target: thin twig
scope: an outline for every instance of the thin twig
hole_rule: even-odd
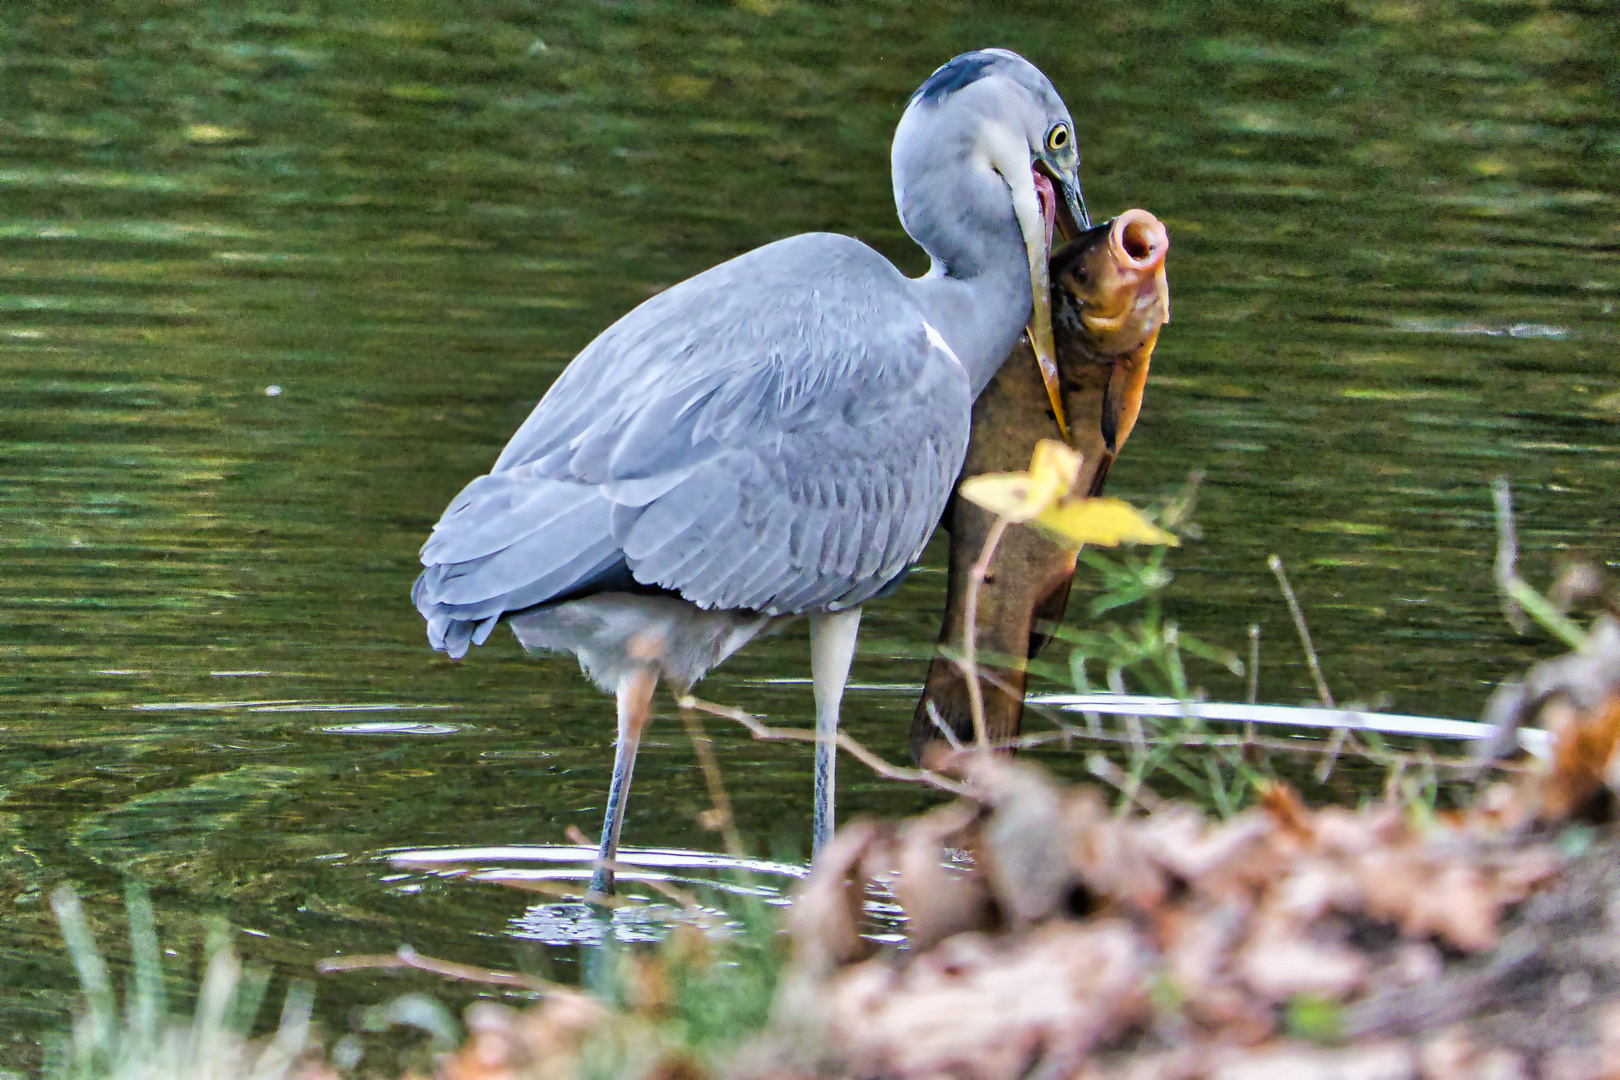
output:
[[[569,901],[584,902],[584,896],[578,889],[557,881],[493,876],[487,872],[469,869],[462,872],[461,877],[488,882]],[[635,880],[637,884],[644,885],[681,905],[690,917],[703,919],[707,924],[715,922],[713,915],[704,909],[693,894],[654,877],[642,877]],[[639,901],[613,896],[596,898],[591,901],[596,906],[615,908],[639,906]],[[616,873],[628,868],[620,863],[609,863]]]
[[[1263,749],[1302,754],[1320,754],[1330,745],[1330,741],[1301,738],[1284,739],[1258,736],[1251,742],[1240,735],[1184,734],[1177,737],[1176,745],[1188,748],[1241,748],[1248,745]],[[1032,749],[1067,739],[1081,738],[1128,747],[1132,741],[1126,733],[1105,731],[1093,734],[1080,727],[1071,727],[1066,730],[1027,734],[1001,744],[1005,749]],[[1383,764],[1420,759],[1418,754],[1393,751],[1375,751],[1369,748],[1359,752],[1365,759]],[[1477,769],[1479,762],[1470,757],[1432,758],[1437,765],[1461,771]],[[1504,759],[1491,764],[1504,772],[1515,773],[1528,771],[1532,766]]]
[[[1396,804],[1408,762],[1403,760],[1395,763],[1394,767],[1389,770],[1385,780],[1384,799],[1392,804]]]
[[[1126,796],[1126,806],[1134,803],[1149,813],[1155,812],[1166,806],[1165,801],[1143,784],[1140,776],[1126,771],[1100,753],[1094,753],[1087,756],[1085,765],[1091,774],[1115,787]]]
[[[618,860],[601,858],[599,854],[592,860],[591,869],[593,875],[598,868],[605,867],[617,876],[637,869]],[[579,898],[595,906],[614,908],[627,906],[629,902],[616,897],[592,893],[588,891]],[[577,825],[569,824],[564,831],[568,839],[575,845],[595,850],[596,846]]]
[[[931,770],[894,766],[869,750],[843,731],[838,731],[837,745],[879,775],[889,779],[922,783],[961,797],[974,797],[974,789]],[[704,701],[689,695],[681,700],[682,706],[696,709],[740,723],[758,739],[815,742],[818,736],[814,729],[774,727],[739,709]]]
[[[1259,664],[1261,631],[1258,624],[1251,624],[1248,631],[1250,644],[1246,700],[1248,704],[1256,704],[1258,697]],[[1245,736],[1252,740],[1254,733],[1254,727],[1252,721],[1245,724]]]
[[[999,690],[1009,697],[1016,697],[1023,693],[1022,689],[1014,686],[990,669],[978,668],[977,672],[979,684],[986,683]],[[945,654],[948,660],[966,677],[967,669],[961,657]],[[991,749],[999,749],[995,744],[991,744]]]
[[[697,712],[683,705],[680,710],[682,720],[701,767],[713,808],[719,818],[718,827],[729,854],[741,860],[746,855],[736,825],[732,808],[719,766],[713,751],[712,743],[704,731],[701,720]]]
[[[1288,607],[1307,660],[1321,702],[1328,708],[1337,708],[1322,671],[1301,607],[1287,577],[1282,561],[1278,555],[1272,554],[1268,560],[1268,564],[1276,577]],[[1324,783],[1330,776],[1348,733],[1348,729],[1337,729],[1316,773],[1317,780]]]
[[[1141,717],[1135,714],[1127,714],[1122,717],[1136,757],[1146,756],[1147,751],[1146,739]],[[1105,678],[1111,693],[1123,696],[1127,693],[1123,680],[1122,670],[1116,666],[1109,666]]]
[[[1258,624],[1251,624],[1248,631],[1250,641],[1248,674],[1246,699],[1249,704],[1257,703],[1258,691],[1261,629]]]
[[[982,687],[979,682],[976,658],[976,627],[979,590],[988,575],[991,561],[1009,522],[1005,516],[998,516],[988,534],[979,558],[971,568],[964,608],[964,640],[961,664],[967,684],[976,745],[981,754],[989,751]]]
[[[701,923],[706,930],[715,935],[723,933],[725,928],[725,920],[702,906],[695,895],[668,882],[649,877],[641,879],[641,883],[680,905],[688,918]]]
[[[503,876],[483,870],[469,868],[461,871],[459,876],[468,880],[494,884],[551,897],[566,901],[584,902],[584,894],[578,887],[554,880]],[[631,903],[618,897],[604,897],[601,901],[602,906],[619,907]]]
[[[963,746],[952,728],[946,723],[932,700],[925,700],[925,707],[926,712],[931,722],[954,752],[961,752]]]
[[[419,970],[458,980],[524,989],[543,994],[575,994],[573,990],[538,977],[516,972],[506,972],[424,956],[408,945],[401,945],[396,953],[331,957],[316,962],[316,970],[323,973],[363,970]]]
[[[681,906],[689,916],[702,917],[705,922],[713,923],[715,921],[711,913],[704,910],[694,894],[664,881],[653,878],[646,878],[641,882]]]
[[[1328,709],[1337,707],[1323,675],[1301,607],[1287,577],[1282,561],[1278,555],[1274,554],[1268,558],[1268,564],[1276,577],[1288,607],[1302,646],[1321,701]]]

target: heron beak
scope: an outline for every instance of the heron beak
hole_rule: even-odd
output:
[[[1064,410],[1051,321],[1051,302],[1048,266],[1054,227],[1068,240],[1080,234],[1082,221],[1090,223],[1080,196],[1077,169],[1065,173],[1038,156],[1033,164],[1032,177],[1039,206],[1039,222],[1020,220],[1026,243],[1032,291],[1032,314],[1027,329],[1060,434],[1066,443],[1071,440]],[[1057,189],[1063,190],[1062,199],[1057,196]]]
[[[1055,347],[1051,319],[1051,303],[1048,267],[1050,246],[1050,232],[1031,242],[1026,241],[1032,290],[1032,312],[1027,331],[1053,410],[1053,415],[1064,443],[1071,442],[1062,402],[1060,376],[1055,357]]]
[[[1050,179],[1062,197],[1058,202],[1056,219],[1057,229],[1063,241],[1070,242],[1092,227],[1084,201],[1077,166],[1072,170],[1065,171],[1054,166],[1042,158],[1036,158],[1036,167]]]

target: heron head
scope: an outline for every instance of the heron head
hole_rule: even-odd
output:
[[[1002,229],[1015,224],[1028,262],[1032,307],[1027,329],[1062,433],[1067,438],[1052,333],[1048,264],[1055,230],[1069,240],[1090,227],[1079,180],[1080,160],[1071,115],[1049,80],[1034,65],[1010,50],[988,49],[962,54],[936,70],[913,95],[897,129],[892,152],[897,203],[906,229],[939,262],[950,263],[949,242],[939,235],[949,229],[971,237],[975,229]],[[1000,214],[975,200],[976,184],[999,191]],[[1009,196],[1013,222],[1005,218]]]

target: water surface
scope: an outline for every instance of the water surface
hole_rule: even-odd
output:
[[[407,597],[418,547],[451,494],[485,468],[555,374],[604,325],[655,291],[756,244],[812,228],[857,234],[915,273],[924,264],[895,221],[886,141],[911,88],[951,54],[992,42],[1020,49],[1051,75],[1076,115],[1094,217],[1141,205],[1168,223],[1174,320],[1161,339],[1143,418],[1111,481],[1115,493],[1149,500],[1203,469],[1202,539],[1175,553],[1174,617],[1204,636],[1241,648],[1251,621],[1263,627],[1262,698],[1287,703],[1313,696],[1264,557],[1277,551],[1290,565],[1336,693],[1408,711],[1472,717],[1499,676],[1549,649],[1505,629],[1490,584],[1489,476],[1513,476],[1533,575],[1569,553],[1620,555],[1620,333],[1620,17],[1603,3],[1303,3],[1234,10],[1185,6],[873,4],[845,12],[806,3],[525,5],[492,2],[114,3],[81,8],[7,4],[0,22],[0,787],[0,1010],[19,1062],[38,1027],[57,1023],[71,983],[44,897],[71,878],[111,929],[125,874],[153,883],[166,933],[194,951],[208,910],[254,932],[249,951],[287,973],[334,952],[385,951],[402,942],[463,961],[568,972],[574,954],[522,937],[533,895],[393,864],[399,851],[568,843],[567,827],[596,830],[611,756],[611,708],[565,660],[530,660],[506,633],[459,665],[431,653]],[[856,736],[897,761],[943,593],[938,547],[900,594],[870,609],[845,716]],[[758,855],[802,856],[809,827],[809,748],[760,743],[711,719],[732,801]],[[697,821],[709,801],[682,726],[666,717],[643,746],[627,843],[700,852],[720,845]],[[752,645],[705,684],[705,695],[792,724],[810,714],[803,628]],[[843,810],[898,813],[930,801],[845,764]],[[324,979],[323,1001],[378,1000],[411,980]],[[1204,667],[1193,675],[1213,697],[1240,694],[1238,679]]]

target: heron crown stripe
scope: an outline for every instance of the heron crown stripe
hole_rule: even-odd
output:
[[[947,95],[974,83],[985,76],[988,68],[995,64],[999,57],[982,52],[964,54],[953,59],[935,71],[912,96],[912,101],[922,100],[934,104]]]

